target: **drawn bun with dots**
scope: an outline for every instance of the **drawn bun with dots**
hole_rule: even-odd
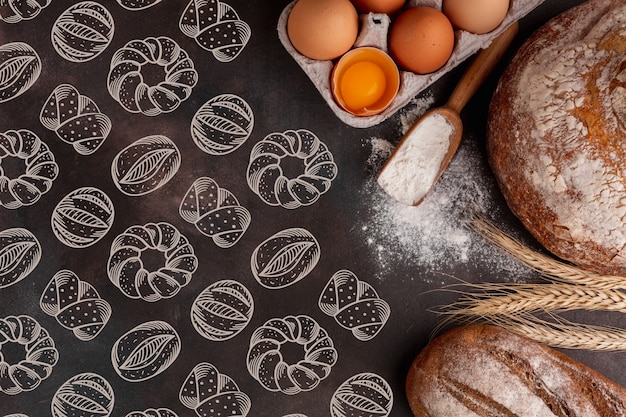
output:
[[[233,338],[243,330],[251,320],[254,309],[254,302],[251,294],[246,287],[234,280],[222,280],[212,284],[200,293],[192,304],[191,311],[191,320],[194,327],[199,334],[210,341],[223,341]]]
[[[13,228],[0,231],[0,289],[13,285],[25,278],[35,269],[41,259],[42,252],[40,243],[37,239],[29,230],[21,228]]]
[[[247,230],[251,220],[251,214],[245,207],[241,206],[235,196],[229,191],[220,187],[212,178],[202,177],[196,180],[185,195],[179,207],[179,213],[184,220],[195,225],[198,230],[205,235],[211,237],[215,244],[222,248],[229,248],[236,244]]]
[[[202,362],[194,367],[183,384],[179,393],[179,400],[184,406],[194,410],[199,417],[219,417],[223,416],[238,417],[245,417],[249,413],[251,406],[250,398],[243,392],[239,388],[235,381],[227,375],[220,373],[216,367],[210,363]]]
[[[53,417],[109,417],[114,407],[115,399],[114,392],[108,381],[100,375],[93,373],[81,373],[72,377],[59,387],[52,399],[51,410]]]
[[[154,6],[163,0],[117,0],[118,4],[128,10],[134,11],[143,10]]]
[[[252,132],[254,124],[254,118],[253,113],[248,103],[238,96],[233,94],[223,94],[215,97],[206,102],[194,115],[191,126],[192,138],[200,150],[212,155],[223,155],[233,152],[238,148],[248,139]]]
[[[61,270],[55,274],[48,284],[40,299],[40,307],[47,314],[56,318],[59,323],[65,328],[72,331],[77,338],[82,341],[88,341],[93,339],[101,332],[108,322],[112,312],[110,304],[100,296],[96,289],[88,282],[80,280],[76,274],[69,270]]]
[[[242,20],[231,6],[218,0],[191,0],[179,22],[179,28],[186,35],[195,39],[199,46],[211,52],[216,59],[221,62],[229,62],[235,59],[242,51],[247,44],[251,36],[251,30],[248,24]]]
[[[18,23],[24,20],[29,20],[34,18],[40,14],[41,10],[48,6],[52,0],[32,0],[28,1],[18,0],[6,0],[1,3],[2,7],[0,9],[0,20],[11,24]]]
[[[46,330],[32,317],[25,315],[9,316],[0,320],[0,392],[10,395],[14,395],[33,390],[39,386],[42,381],[50,376],[54,367],[58,361],[59,353],[55,346],[54,341]],[[6,344],[12,346],[18,346],[23,349],[22,358],[18,363],[9,363],[1,353],[2,347]]]
[[[343,327],[351,331],[356,338],[362,341],[366,341],[375,337],[385,325],[390,315],[390,308],[388,303],[380,298],[374,288],[369,284],[358,279],[353,272],[346,270],[340,270],[333,275],[322,292],[319,301],[319,307],[326,314],[333,317]]]
[[[4,103],[17,97],[24,93],[34,85],[41,73],[42,65],[40,57],[34,49],[28,44],[21,42],[13,42],[0,46],[0,103]]]
[[[393,407],[393,393],[391,388],[387,382],[381,377],[373,373],[362,373],[353,376],[340,385],[333,395],[331,401],[331,417],[348,417],[365,415],[373,417],[385,417],[389,416]]]
[[[80,63],[90,61],[102,53],[109,45],[113,38],[115,29],[113,19],[109,11],[99,3],[92,1],[83,1],[71,6],[60,15],[52,27],[51,36],[52,44],[57,53],[63,58],[71,62]]]

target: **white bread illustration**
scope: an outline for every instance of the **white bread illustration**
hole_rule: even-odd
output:
[[[199,334],[210,341],[224,341],[232,338],[241,332],[249,323],[252,317],[254,309],[254,302],[251,294],[245,286],[235,280],[222,280],[212,284],[200,293],[194,301],[191,308],[191,320],[194,327]]]
[[[42,381],[50,376],[59,358],[59,353],[53,340],[45,329],[32,317],[26,315],[10,316],[0,319],[0,350],[4,344],[9,344],[22,347],[24,351],[23,359],[16,363],[6,363],[4,356],[0,355],[0,392],[10,395],[15,395],[36,389]]]
[[[247,230],[251,220],[251,214],[245,207],[241,206],[235,196],[229,191],[220,187],[213,179],[206,177],[199,177],[192,185],[181,202],[179,209],[180,216],[185,220],[195,225],[198,230],[205,235],[211,237],[216,245],[222,248],[229,248],[236,244]]]
[[[246,101],[234,94],[223,94],[212,98],[200,107],[192,119],[191,130],[192,138],[200,150],[212,155],[223,155],[233,152],[238,148],[248,139],[252,132],[254,124],[254,118],[252,110]]]
[[[13,228],[0,231],[0,289],[13,285],[25,278],[35,269],[41,259],[42,252],[40,243],[34,235],[29,230],[22,228]]]
[[[0,103],[4,103],[17,97],[27,91],[37,80],[41,73],[42,65],[40,57],[37,53],[29,44],[22,42],[12,42],[0,46]]]
[[[240,390],[237,384],[227,375],[220,373],[216,367],[210,363],[202,362],[194,367],[182,386],[179,395],[180,402],[185,406],[194,410],[199,417],[219,417],[223,416],[242,417],[247,416],[251,406],[250,398]]]
[[[385,417],[389,416],[393,407],[393,392],[387,381],[378,375],[373,373],[362,373],[353,376],[340,385],[333,395],[331,401],[331,417],[369,416],[374,417]]]
[[[155,116],[173,111],[185,100],[189,97],[197,82],[198,74],[190,57],[173,39],[164,36],[156,38],[152,37],[141,40],[132,40],[114,53],[111,61],[107,84],[109,93],[123,108],[132,113],[141,113],[147,116]],[[164,71],[164,80],[156,85],[148,85],[145,81],[141,71],[144,66],[150,64],[162,67]]]
[[[181,339],[175,329],[165,321],[151,321],[140,324],[123,335],[114,343],[111,353],[111,359],[114,369],[120,377],[129,382],[140,382],[152,378],[168,369],[177,358],[181,348]]]
[[[251,338],[247,358],[247,367],[250,375],[254,378],[265,388],[270,391],[293,395],[306,391],[311,391],[324,379],[329,376],[332,366],[336,363],[338,355],[333,342],[328,334],[313,318],[303,315],[270,319],[262,326],[255,330]],[[303,358],[295,363],[291,364],[286,362],[280,348],[286,343],[292,343],[302,346],[304,353]]]
[[[321,142],[317,136],[308,130],[301,129],[296,131],[290,130],[280,133],[271,133],[262,140],[255,144],[251,152],[247,173],[247,181],[250,188],[266,203],[272,206],[281,206],[287,209],[295,209],[315,203],[321,195],[327,192],[336,176],[338,170],[331,153],[325,144]],[[302,160],[303,166],[303,172],[293,178],[287,177],[281,164],[285,158],[290,159],[294,158]]]
[[[301,228],[289,228],[275,234],[260,244],[254,251],[251,257],[251,267],[253,275],[262,286],[272,289],[280,289],[294,284],[307,276],[318,263],[320,256],[320,246],[316,239],[308,230]]]
[[[134,299],[142,299],[149,302],[154,302],[175,296],[181,289],[189,283],[198,265],[198,260],[191,245],[186,237],[180,233],[176,227],[166,222],[132,226],[115,238],[111,246],[107,269],[109,279],[128,297]],[[155,271],[150,271],[145,268],[142,254],[146,249],[162,253],[164,257],[164,265]]]
[[[84,248],[95,244],[107,234],[114,222],[115,212],[113,204],[109,197],[102,191],[93,187],[82,187],[71,192],[60,201],[53,211],[51,218],[51,224],[53,232],[60,242],[72,248]]]
[[[326,314],[334,317],[341,326],[352,331],[353,335],[361,341],[367,341],[375,337],[386,324],[391,312],[389,304],[380,298],[374,288],[369,284],[358,279],[353,272],[346,270],[340,270],[333,275],[322,292],[319,299],[319,307]]]
[[[10,24],[18,23],[24,20],[29,20],[34,18],[40,14],[41,10],[48,6],[52,0],[32,0],[28,1],[20,0],[5,0],[0,3],[0,19],[6,23],[12,23]]]
[[[113,38],[115,29],[113,18],[108,10],[100,4],[94,1],[83,1],[68,7],[58,18],[52,27],[51,36],[52,45],[59,55],[70,62],[80,63],[90,61],[102,53],[109,45]]]
[[[118,4],[128,10],[135,11],[143,10],[151,7],[161,2],[163,0],[117,0]]]
[[[51,411],[53,417],[109,417],[114,407],[115,399],[114,391],[108,381],[100,375],[93,373],[83,373],[73,376],[61,385],[52,398]]]
[[[11,130],[0,134],[0,158],[11,157],[24,162],[25,166],[25,173],[16,178],[10,178],[5,175],[4,171],[0,169],[0,205],[9,209],[16,209],[36,203],[41,197],[51,189],[53,182],[58,177],[59,169],[54,156],[47,145],[39,139],[37,135],[30,130],[22,129],[17,131]]]
[[[69,270],[61,270],[54,275],[48,284],[40,299],[40,308],[47,314],[56,318],[63,327],[72,331],[77,338],[82,341],[88,341],[93,339],[99,334],[109,321],[112,311],[110,304],[100,296],[96,289],[88,282],[80,280],[76,274]]]
[[[178,415],[173,411],[167,408],[160,408],[156,409],[150,408],[143,411],[134,411],[129,413],[124,417],[178,417]]]
[[[216,0],[191,0],[181,18],[179,22],[179,28],[186,35],[195,39],[199,46],[211,52],[216,59],[221,62],[229,62],[235,59],[242,51],[247,44],[251,36],[251,30],[249,25],[241,19],[233,8],[222,1]]]

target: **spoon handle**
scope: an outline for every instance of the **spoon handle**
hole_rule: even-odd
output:
[[[518,31],[519,24],[516,20],[503,32],[495,38],[489,46],[478,53],[465,72],[449,98],[445,106],[459,114],[469,100],[485,80],[512,42]]]

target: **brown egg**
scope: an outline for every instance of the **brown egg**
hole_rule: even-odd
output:
[[[450,20],[454,27],[476,34],[484,34],[490,32],[498,27],[507,15],[509,7],[509,0],[443,0],[442,8],[443,12]]]
[[[400,10],[405,4],[406,0],[352,0],[357,9],[361,13],[378,13],[393,14]]]
[[[317,60],[331,60],[340,56],[351,48],[357,38],[359,25],[357,12],[350,0],[298,0],[291,10],[287,23],[287,34],[292,44],[297,51],[306,57]]]
[[[389,33],[389,49],[390,53],[399,66],[406,70],[420,74],[431,73],[441,68],[450,57],[454,48],[454,31],[452,25],[447,17],[437,9],[426,6],[416,6],[403,11],[392,24]]]

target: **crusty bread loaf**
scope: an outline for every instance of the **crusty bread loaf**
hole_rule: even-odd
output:
[[[414,360],[407,375],[406,390],[409,403],[415,417],[587,417],[626,417],[626,390],[593,370],[548,347],[495,326],[471,325],[451,329],[431,341]]]
[[[555,17],[532,35],[518,51],[501,78],[491,103],[488,122],[487,145],[489,160],[508,205],[529,231],[552,253],[583,268],[606,274],[626,275],[626,173],[623,168],[626,146],[626,3],[622,0],[590,0]]]

